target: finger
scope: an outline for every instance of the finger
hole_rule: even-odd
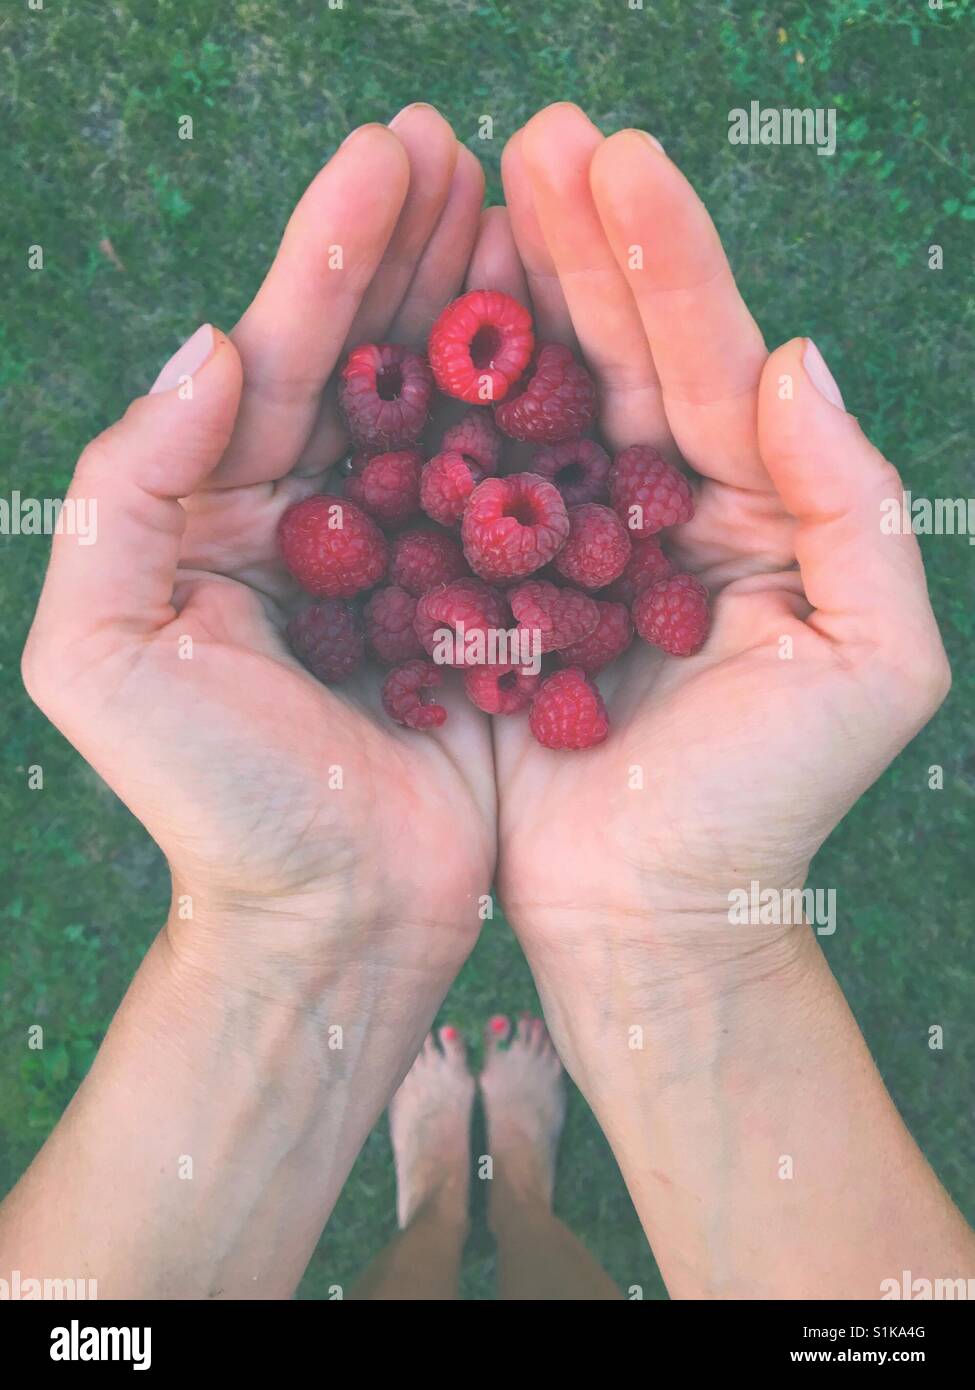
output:
[[[384,265],[375,282],[385,284],[388,301],[376,303],[352,325],[344,350],[361,341],[394,341],[422,349],[435,318],[463,282],[464,271],[474,243],[483,195],[483,174],[476,158],[455,141],[449,126],[431,107],[406,108],[406,112],[418,112],[406,128],[397,124],[397,134],[416,141],[415,123],[430,129],[434,145],[444,157],[443,132],[449,133],[453,170],[444,200],[437,198],[435,206],[424,200],[426,212],[422,223],[417,213],[417,188],[437,180],[428,170],[429,154],[422,145],[411,153],[411,191],[393,239],[400,250],[389,249],[394,265]],[[347,433],[338,405],[334,381],[322,396],[316,421],[293,471],[303,477],[316,477],[333,464],[347,447]],[[410,258],[414,273],[405,294],[395,275]],[[407,236],[414,237],[419,227],[426,241],[406,251]]]
[[[856,419],[845,411],[838,388],[814,345],[807,339],[794,339],[771,354],[761,378],[758,415],[760,447],[770,475],[787,510],[797,518],[796,553],[807,598],[815,610],[809,621],[819,632],[850,648],[881,649],[898,665],[936,684],[945,678],[946,665],[937,628],[929,602],[920,551],[914,533],[898,525],[903,486],[896,471],[863,434]]]
[[[651,349],[633,297],[606,238],[590,188],[589,167],[604,137],[578,108],[563,103],[543,110],[528,123],[521,135],[537,218],[559,277],[582,353],[596,378],[600,402],[600,427],[615,449],[640,441],[670,452],[673,447]]]
[[[701,474],[744,488],[771,488],[759,456],[755,423],[758,385],[767,354],[761,333],[740,296],[716,230],[704,206],[684,176],[650,136],[638,131],[623,131],[608,138],[594,154],[590,178],[595,204],[615,259],[632,292],[650,344],[670,427],[684,458]]]
[[[422,255],[447,204],[458,156],[459,147],[450,124],[431,106],[419,102],[404,109],[389,123],[409,158],[409,189],[393,234],[350,328],[348,346],[384,340],[397,310],[406,295]]]
[[[485,210],[481,217],[480,228],[467,273],[467,288],[496,290],[509,294],[523,304],[531,302],[523,266],[513,236],[509,213],[505,207],[495,206]]]
[[[429,331],[438,314],[459,292],[464,283],[465,272],[477,238],[484,196],[484,174],[478,159],[466,147],[458,146],[456,163],[447,200],[436,226],[421,255],[408,290],[388,334],[392,341],[405,343],[418,349],[425,346]]]
[[[96,522],[93,544],[65,532],[54,537],[51,558],[31,642],[49,639],[58,647],[89,636],[148,635],[173,618],[172,593],[186,517],[178,499],[196,491],[216,466],[231,436],[241,392],[241,364],[232,342],[209,325],[202,326],[166,366],[150,393],[132,403],[123,418],[93,441],[82,454],[66,498],[77,516],[83,505]]]
[[[216,486],[238,486],[281,478],[291,469],[316,420],[322,388],[332,372],[361,303],[377,271],[397,223],[409,186],[409,160],[397,136],[382,126],[369,125],[353,133],[314,180],[292,213],[274,262],[257,295],[231,335],[244,364],[245,388],[234,438],[225,458],[211,481]]]
[[[524,157],[522,132],[518,131],[507,143],[502,156],[501,167],[504,192],[514,238],[527,280],[530,299],[523,302],[532,304],[537,337],[542,341],[560,342],[576,350],[578,346],[570,314],[556,268],[543,235],[534,206],[529,176]]]

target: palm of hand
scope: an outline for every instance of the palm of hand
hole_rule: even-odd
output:
[[[946,667],[912,537],[880,537],[879,500],[899,493],[898,476],[864,440],[830,384],[825,391],[807,373],[800,339],[769,355],[737,290],[708,214],[674,165],[637,132],[603,138],[579,110],[561,105],[540,113],[508,144],[502,169],[513,232],[503,281],[511,288],[531,286],[541,336],[575,344],[587,359],[600,390],[602,430],[611,449],[643,441],[687,462],[699,473],[695,519],[666,538],[678,567],[698,574],[713,593],[714,625],[703,650],[691,659],[667,658],[639,641],[600,680],[611,722],[608,741],[582,754],[551,755],[511,721],[495,730],[499,797],[499,889],[506,910],[534,936],[591,930],[594,921],[632,922],[639,937],[649,916],[678,924],[708,916],[727,922],[729,891],[756,880],[778,888],[802,884],[811,857],[835,824],[939,704],[946,688]]]

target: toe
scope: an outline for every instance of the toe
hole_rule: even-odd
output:
[[[485,1028],[485,1052],[489,1054],[498,1050],[499,1046],[508,1040],[511,1027],[510,1019],[506,1015],[498,1014],[491,1017],[488,1021]]]
[[[529,1033],[530,1043],[534,1050],[540,1051],[543,1049],[548,1037],[546,1026],[541,1018],[531,1018],[529,1026]]]
[[[530,1045],[531,1041],[533,1019],[529,1013],[525,1012],[520,1015],[517,1027],[517,1037],[518,1041],[526,1045]]]
[[[440,1044],[444,1057],[449,1060],[464,1063],[466,1056],[466,1050],[463,1038],[458,1028],[451,1023],[442,1027],[439,1031]]]

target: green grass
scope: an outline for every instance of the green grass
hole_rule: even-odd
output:
[[[260,281],[288,212],[307,181],[349,128],[420,98],[437,103],[486,165],[493,199],[503,141],[541,103],[573,98],[607,129],[636,124],[657,133],[709,203],[749,302],[771,344],[799,332],[815,335],[853,410],[921,495],[969,496],[975,487],[970,451],[975,163],[969,151],[974,5],[946,0],[942,11],[881,0],[767,4],[648,0],[642,12],[619,0],[545,0],[545,4],[348,0],[340,11],[313,0],[120,0],[112,5],[51,0],[34,12],[22,0],[0,20],[0,89],[4,96],[5,326],[0,336],[0,494],[57,495],[82,444],[146,387],[169,352],[205,317],[230,327]],[[972,934],[975,894],[967,855],[974,821],[972,550],[963,538],[933,537],[924,542],[932,593],[955,666],[955,689],[945,709],[839,828],[814,866],[812,882],[838,889],[840,927],[825,948],[907,1123],[968,1217],[975,1216],[970,1080],[974,1069]],[[71,1096],[166,905],[165,869],[140,828],[24,698],[17,662],[46,561],[43,539],[0,537],[5,632],[0,651],[0,700],[6,713],[0,805],[4,894],[0,980],[0,1190],[18,1176]],[[572,1098],[556,1206],[622,1285],[664,1292],[606,1145],[578,1096]],[[381,1126],[367,1144],[301,1289],[310,1298],[350,1281],[393,1229],[389,1142]],[[475,1039],[488,1012],[533,1004],[533,985],[507,926],[490,923],[443,1010]],[[831,160],[808,148],[729,146],[727,111],[756,99],[766,106],[836,106],[839,150]],[[464,1284],[468,1297],[491,1297],[492,1247],[476,1232]],[[46,1027],[46,1050],[28,1052],[24,1029],[35,1021]],[[44,765],[44,791],[26,790],[27,766]],[[27,271],[27,247],[44,247],[44,270]],[[927,768],[944,766],[944,790],[927,790]],[[194,140],[177,139],[178,117],[193,115]],[[944,1051],[928,1050],[930,1025],[944,1026]],[[930,244],[944,246],[944,269],[927,269]],[[494,140],[476,138],[481,114],[494,117]],[[124,269],[99,249],[107,237]]]

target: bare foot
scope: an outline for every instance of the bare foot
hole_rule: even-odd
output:
[[[464,1044],[455,1028],[448,1026],[440,1030],[440,1047],[431,1032],[389,1106],[389,1119],[397,1182],[397,1216],[400,1229],[406,1228],[420,1209],[434,1203],[459,1220],[466,1220],[470,1174],[470,1124],[475,1082],[468,1069]]]
[[[498,1205],[496,1198],[504,1189],[519,1202],[529,1200],[551,1206],[557,1148],[565,1113],[564,1071],[542,1020],[523,1015],[506,1049],[502,1046],[508,1039],[512,1028],[507,1018],[499,1014],[487,1024],[485,1045],[486,1059],[480,1081],[488,1133],[489,1148],[495,1168],[488,1218]]]

